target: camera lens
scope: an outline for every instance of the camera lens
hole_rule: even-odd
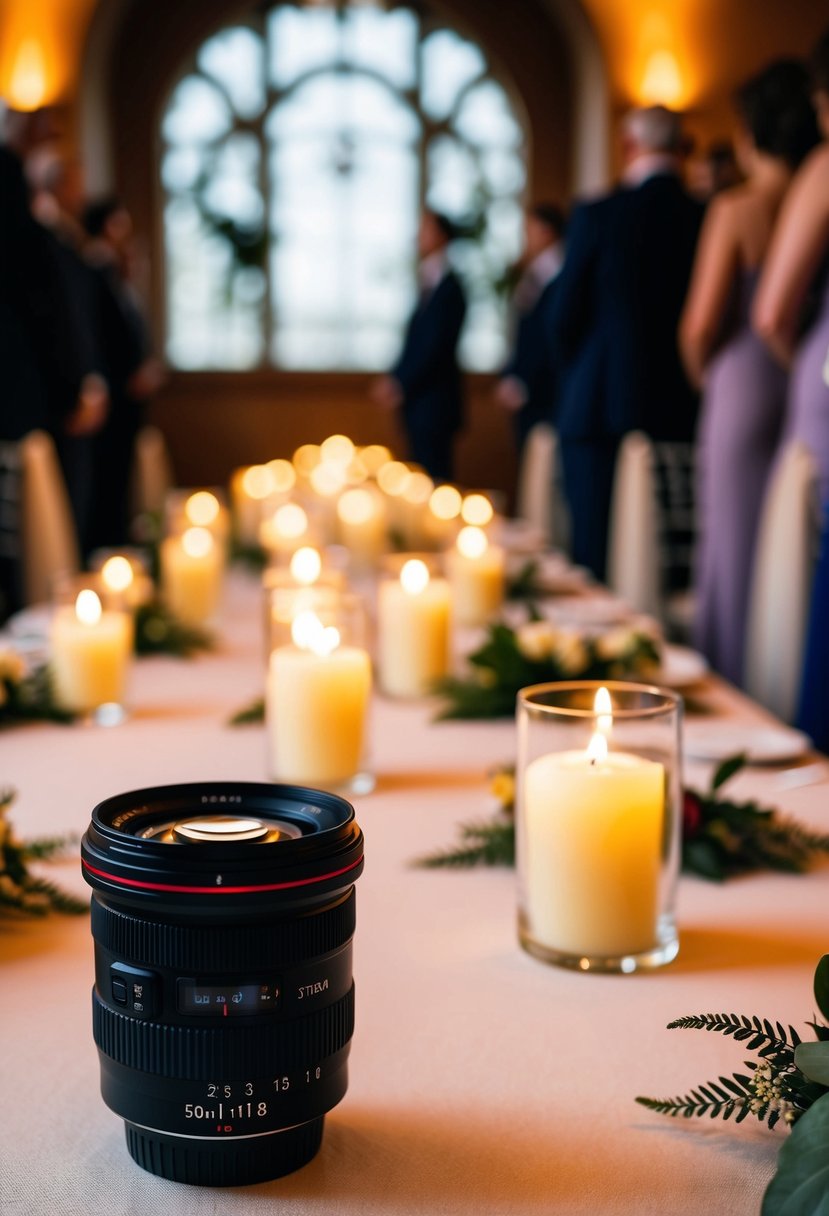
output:
[[[95,808],[81,847],[83,874],[92,888],[92,932],[95,943],[93,1031],[101,1066],[101,1090],[105,1103],[125,1120],[128,1151],[143,1168],[171,1180],[204,1185],[239,1185],[277,1178],[309,1162],[320,1147],[325,1113],[341,1100],[347,1089],[347,1063],[354,1022],[352,943],[355,921],[354,882],[363,869],[363,838],[350,803],[334,795],[295,786],[208,782],[146,789],[110,798]]]

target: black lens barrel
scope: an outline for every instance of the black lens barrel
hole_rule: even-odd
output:
[[[303,788],[243,783],[203,783],[143,790],[110,799],[96,807],[81,847],[84,876],[93,888],[92,931],[96,946],[96,984],[93,994],[93,1036],[99,1052],[103,1100],[125,1120],[128,1151],[142,1167],[169,1179],[203,1185],[240,1185],[278,1177],[307,1163],[320,1147],[325,1113],[344,1097],[354,1017],[351,947],[355,924],[354,881],[363,869],[363,838],[350,804],[333,795]],[[231,839],[237,819],[248,838]]]

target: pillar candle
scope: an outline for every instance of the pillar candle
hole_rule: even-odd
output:
[[[656,945],[661,859],[665,812],[665,771],[662,764],[624,752],[608,752],[604,737],[593,736],[599,750],[565,751],[544,755],[528,764],[523,776],[524,873],[526,909],[533,938],[550,949],[577,956],[612,957],[645,952]]]
[[[379,495],[364,487],[347,490],[341,497],[337,505],[339,538],[350,554],[353,564],[360,569],[374,567],[387,549],[387,525],[385,504]]]
[[[303,612],[296,618],[292,631],[293,643],[278,647],[271,653],[266,694],[266,716],[273,778],[327,789],[343,786],[360,772],[363,760],[365,724],[371,685],[370,659],[364,648],[340,645],[338,631],[332,626],[324,628],[313,612]]]
[[[443,579],[430,577],[428,568],[424,562],[415,559],[405,562],[398,579],[387,579],[380,584],[378,595],[378,661],[380,682],[385,692],[393,696],[415,697],[425,695],[434,683],[448,674],[450,659],[450,595],[448,583]]]
[[[490,545],[485,533],[477,527],[464,527],[458,535],[456,546],[446,553],[447,570],[452,591],[453,609],[456,620],[462,625],[483,625],[500,609],[504,597],[505,567],[504,552],[499,546]]]
[[[196,626],[202,625],[213,618],[217,610],[221,589],[223,566],[221,551],[209,531],[202,528],[190,528],[181,535],[165,538],[160,547],[161,582],[164,599],[171,613],[184,623]]]
[[[93,590],[82,590],[74,605],[59,608],[53,620],[51,631],[51,662],[56,700],[61,707],[76,713],[88,713],[105,704],[123,704],[131,650],[130,618],[126,612],[109,610],[103,612],[99,598]]]

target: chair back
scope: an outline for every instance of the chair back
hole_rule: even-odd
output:
[[[168,447],[161,429],[148,425],[141,428],[136,436],[132,475],[131,496],[133,517],[141,514],[162,512],[168,494],[174,484],[173,467]]]
[[[20,520],[21,536],[21,555],[24,600],[28,604],[48,602],[51,598],[56,580],[60,577],[77,573],[80,568],[80,553],[68,494],[53,439],[45,431],[32,431],[20,442],[21,506]]]
[[[637,611],[659,617],[662,609],[660,558],[659,513],[652,443],[643,432],[630,432],[623,441],[618,454],[611,501],[607,567],[607,581],[612,590]]]
[[[745,659],[745,686],[749,694],[787,723],[794,720],[800,688],[813,573],[819,534],[818,472],[815,458],[807,447],[796,440],[787,445],[773,470],[760,519],[749,603]]]
[[[518,516],[533,525],[549,545],[557,549],[568,550],[570,535],[568,510],[562,488],[558,439],[554,428],[549,423],[537,423],[530,430],[525,442],[519,471],[516,498],[516,511]]]

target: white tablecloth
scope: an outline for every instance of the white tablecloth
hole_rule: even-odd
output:
[[[813,1013],[812,972],[828,945],[826,868],[802,877],[763,875],[716,886],[686,877],[680,885],[681,953],[676,963],[656,974],[616,977],[577,974],[545,966],[522,952],[516,941],[514,879],[508,870],[432,871],[412,867],[412,858],[453,841],[457,824],[489,813],[486,769],[513,756],[515,732],[509,723],[430,724],[430,707],[376,701],[372,745],[378,788],[355,802],[366,839],[366,867],[357,885],[358,923],[355,945],[357,1016],[347,1097],[327,1118],[322,1151],[302,1172],[270,1184],[219,1192],[174,1184],[145,1174],[126,1154],[122,1123],[99,1097],[97,1059],[91,1032],[92,944],[86,917],[0,925],[0,1212],[5,1216],[39,1213],[200,1213],[406,1214],[653,1213],[756,1213],[785,1132],[746,1123],[664,1119],[634,1104],[636,1094],[673,1095],[742,1065],[743,1047],[719,1035],[665,1030],[672,1017],[706,1011],[757,1013],[799,1026]],[[135,667],[132,720],[115,729],[37,725],[0,735],[0,779],[20,792],[11,816],[21,836],[84,831],[92,805],[115,792],[168,781],[265,778],[263,728],[229,729],[228,715],[260,691],[262,675],[259,599],[253,580],[236,579],[229,592],[221,652],[192,661],[144,660]],[[771,799],[810,823],[827,826],[825,783],[785,790],[779,775],[755,770],[738,778],[734,793]],[[709,695],[722,713],[742,722],[762,714],[720,684]],[[53,869],[60,883],[86,893],[75,859]]]

